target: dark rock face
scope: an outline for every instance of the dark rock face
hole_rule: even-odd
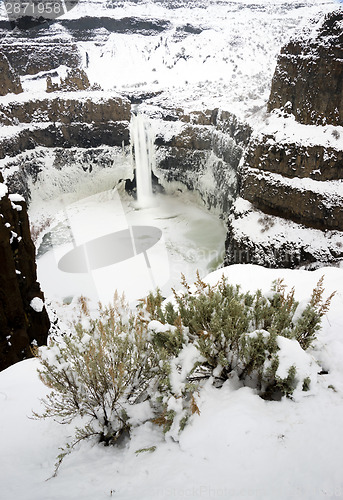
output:
[[[167,140],[161,135],[157,137],[158,153],[157,158],[158,174],[167,182],[181,182],[188,190],[197,191],[208,208],[213,209],[223,214],[228,213],[237,194],[238,184],[238,166],[243,153],[243,147],[248,141],[251,131],[248,126],[238,121],[236,117],[230,113],[216,109],[186,114],[182,109],[176,109],[171,112],[167,110],[164,121],[181,122],[185,125],[180,130]]]
[[[50,94],[48,98],[44,99],[19,101],[14,101],[7,105],[0,105],[0,110],[1,116],[8,120],[14,120],[21,123],[33,123],[48,122],[68,124],[83,123],[93,123],[98,124],[106,122],[130,121],[130,101],[119,97],[102,97],[101,92],[93,97],[88,94],[83,94],[75,93],[73,98],[65,98],[60,93],[58,96]]]
[[[0,23],[0,33],[1,49],[8,59],[12,67],[15,68],[19,75],[34,75],[40,72],[49,71],[63,65],[73,68],[79,67],[81,63],[81,56],[75,43],[60,30],[49,29],[49,24],[47,23],[28,29],[18,29],[12,30],[9,23]]]
[[[170,27],[172,25],[167,21],[148,19],[146,20],[133,17],[127,17],[119,19],[104,17],[89,17],[87,16],[80,19],[59,20],[63,27],[69,31],[76,40],[88,41],[90,37],[92,37],[95,30],[104,29],[111,33],[111,32],[128,34],[135,33],[146,36],[157,35]]]
[[[16,362],[32,356],[31,345],[42,345],[46,343],[49,326],[49,319],[43,304],[44,297],[37,282],[34,246],[31,239],[25,202],[12,200],[6,195],[0,199],[0,335],[0,371]],[[0,175],[0,183],[4,179]]]
[[[3,96],[9,93],[13,93],[18,94],[22,92],[22,88],[19,77],[13,69],[9,62],[7,58],[4,54],[0,52],[0,73],[1,77],[0,82],[0,96]]]
[[[90,97],[82,97],[79,93],[75,93],[75,98],[64,99],[61,95],[57,97],[53,94],[49,94],[50,98],[42,100],[26,101],[21,102],[15,101],[9,105],[0,105],[0,122],[7,124],[15,122],[31,124],[30,128],[23,128],[22,130],[0,140],[0,158],[7,156],[14,156],[23,151],[33,149],[38,146],[49,147],[62,147],[69,148],[75,146],[86,148],[91,147],[98,147],[102,145],[118,146],[129,143],[129,133],[128,126],[130,118],[130,104],[128,100],[117,97],[109,98],[101,98],[101,92],[95,100]]]
[[[291,42],[283,48],[279,57],[276,71],[273,79],[268,108],[269,112],[275,108],[281,108],[287,105],[287,110],[293,114],[300,123],[309,124],[324,124],[343,125],[343,33],[342,28],[343,12],[340,10],[332,14],[328,15],[323,24],[319,29],[316,38],[304,38]]]

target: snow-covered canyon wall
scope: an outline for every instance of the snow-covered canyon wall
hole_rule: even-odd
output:
[[[325,125],[329,124],[343,126],[343,84],[342,73],[343,41],[343,25],[342,10],[338,10],[330,15],[321,23],[316,26],[304,30],[303,34],[283,47],[278,58],[277,66],[272,83],[271,92],[268,104],[268,111],[285,107],[287,111],[293,114],[299,123],[310,125]]]
[[[168,190],[166,183],[181,183],[190,190],[198,192],[202,200],[207,207],[225,216],[229,211],[237,195],[238,187],[238,168],[244,149],[248,143],[251,131],[248,125],[238,120],[234,114],[217,109],[186,113],[178,109],[177,120],[171,122],[165,119],[158,122],[160,131],[157,140],[158,150],[157,175]]]
[[[68,151],[75,147],[85,150],[92,150],[106,146],[121,148],[129,143],[130,102],[123,97],[113,95],[109,96],[101,92],[82,92],[55,92],[46,94],[45,98],[31,100],[25,93],[15,98],[8,96],[7,100],[0,104],[0,124],[2,124],[0,139],[0,160],[3,159],[4,174],[11,192],[19,192],[29,202],[30,196],[29,182],[35,183],[42,168],[42,157],[52,157],[58,169],[72,167],[66,153],[64,157],[64,164],[61,166],[61,149]],[[85,170],[90,169],[92,151],[85,158]],[[102,162],[98,151],[93,154],[98,157],[98,163]]]
[[[228,220],[228,230],[226,263],[253,262],[265,265],[290,267],[313,262],[337,262],[342,256],[342,136],[342,11],[336,11],[323,22],[284,46],[278,60],[267,109],[263,103],[273,59],[267,40],[258,32],[287,12],[288,25],[296,24],[292,3],[286,3],[269,10],[261,3],[252,10],[245,3],[228,15],[221,3],[210,7],[217,17],[207,26],[206,9],[196,9],[195,24],[184,23],[184,11],[168,8],[171,22],[163,18],[165,11],[154,7],[155,18],[144,3],[141,18],[132,14],[136,8],[129,2],[116,11],[97,16],[88,11],[78,16],[30,29],[9,30],[4,21],[0,22],[0,35],[8,63],[15,67],[24,91],[17,96],[10,94],[0,100],[0,161],[10,192],[20,192],[29,202],[31,186],[40,184],[54,196],[60,188],[75,186],[82,175],[90,177],[103,168],[116,170],[116,182],[133,174],[120,167],[120,157],[129,165],[129,124],[133,105],[152,119],[156,131],[157,163],[155,173],[166,190],[187,189],[197,192],[206,206]],[[60,77],[66,80],[72,71],[85,71],[93,82],[100,68],[99,77],[107,76],[112,82],[112,90],[100,90],[98,86],[80,86],[77,92],[60,86]],[[203,41],[211,38],[206,58],[198,62],[211,80],[218,71],[232,69],[230,85],[222,78],[195,83],[189,80],[189,71],[203,52]],[[253,16],[249,21],[250,33],[233,31],[228,40],[228,53],[218,34],[228,20],[242,27],[247,14]],[[182,87],[164,87],[158,80],[148,83],[140,82],[148,70],[159,79],[164,72],[187,80]],[[258,72],[248,75],[243,72],[262,59],[262,52],[267,59]],[[127,85],[122,78],[128,70],[138,84]],[[275,37],[281,45],[282,29],[272,23]],[[250,40],[258,36],[259,43],[254,45]],[[55,175],[45,175],[48,169]]]
[[[251,262],[274,266],[293,266],[317,261],[337,263],[343,256],[343,189],[343,129],[342,125],[343,101],[343,12],[339,10],[329,15],[313,29],[282,49],[274,77],[268,107],[269,112],[256,127],[240,168],[240,197],[233,208],[230,218],[227,242],[227,263]]]

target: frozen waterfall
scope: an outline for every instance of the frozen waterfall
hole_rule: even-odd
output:
[[[137,197],[138,203],[141,208],[146,207],[152,204],[152,172],[155,167],[155,135],[150,121],[144,116],[144,115],[132,113],[132,116],[130,125],[131,147],[134,154],[134,162],[136,175]]]

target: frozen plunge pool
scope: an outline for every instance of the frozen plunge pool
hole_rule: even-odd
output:
[[[137,204],[125,193],[119,193],[117,189],[112,189],[60,207],[55,213],[49,228],[38,247],[38,258],[37,263],[38,277],[47,299],[68,303],[81,295],[107,303],[113,298],[114,292],[125,293],[126,298],[133,303],[158,286],[166,297],[171,293],[171,287],[178,287],[182,272],[190,282],[196,278],[196,270],[202,276],[221,265],[223,260],[226,229],[224,222],[197,204],[191,194],[169,195],[155,195],[152,204],[146,208],[138,208]]]

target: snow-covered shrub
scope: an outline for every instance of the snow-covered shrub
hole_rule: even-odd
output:
[[[74,334],[52,342],[50,346],[36,350],[42,366],[39,370],[41,380],[52,389],[44,401],[45,410],[41,417],[54,417],[64,423],[81,417],[81,425],[76,429],[75,440],[60,456],[60,462],[78,441],[95,435],[100,442],[111,444],[130,432],[131,428],[149,420],[162,426],[164,431],[176,439],[192,415],[199,414],[198,399],[203,383],[208,380],[218,387],[234,376],[242,384],[255,388],[258,394],[266,398],[278,398],[309,390],[316,377],[319,366],[306,350],[315,338],[323,314],[327,311],[333,294],[327,300],[323,300],[323,278],[318,282],[308,303],[300,308],[294,297],[294,288],[287,293],[283,281],[276,281],[270,293],[264,296],[260,290],[254,293],[243,293],[239,286],[232,285],[223,277],[214,287],[206,284],[199,278],[192,288],[183,280],[185,292],[175,292],[172,300],[164,301],[159,291],[149,294],[136,313],[131,312],[125,302],[116,297],[113,306],[99,308],[97,319],[92,319],[85,301],[81,301],[81,315]]]
[[[163,431],[177,439],[180,430],[183,430],[190,416],[195,413],[200,413],[196,403],[195,395],[199,389],[199,380],[203,377],[197,370],[206,360],[200,353],[196,345],[193,344],[187,336],[182,335],[183,339],[183,345],[178,344],[175,350],[176,342],[167,341],[168,351],[171,344],[174,350],[164,362],[164,370],[165,376],[160,378],[154,397],[159,411],[153,422],[163,427]],[[148,325],[152,332],[153,338],[161,340],[160,334],[166,327],[170,328],[170,333],[172,337],[180,337],[181,330],[179,326],[173,333],[171,325],[164,325],[155,320]]]
[[[132,425],[137,425],[152,418],[154,414],[150,400],[159,379],[164,377],[163,364],[164,352],[155,348],[147,327],[148,323],[141,314],[133,315],[123,301],[116,298],[113,306],[104,308],[100,306],[99,316],[96,320],[90,317],[85,301],[81,301],[83,312],[79,323],[75,325],[75,334],[53,342],[49,347],[39,348],[36,353],[41,363],[39,375],[44,384],[53,389],[43,401],[45,408],[44,414],[35,416],[42,418],[53,417],[62,423],[68,423],[77,417],[81,417],[81,424],[76,430],[74,442],[60,455],[60,460],[80,440],[94,436],[105,444],[112,444],[124,434],[129,432]]]
[[[153,318],[165,324],[172,321],[184,332],[184,346],[192,345],[198,352],[198,356],[193,356],[194,364],[188,364],[188,375],[178,353],[178,372],[183,375],[183,386],[176,396],[190,398],[201,379],[213,377],[217,387],[235,373],[244,384],[255,387],[262,397],[274,397],[289,396],[298,388],[308,390],[312,379],[317,372],[311,368],[315,363],[311,356],[304,351],[311,345],[320,326],[321,318],[328,308],[333,294],[324,302],[323,297],[323,279],[319,280],[306,307],[299,311],[299,305],[294,298],[294,288],[286,294],[286,287],[281,280],[275,281],[270,294],[265,297],[260,290],[253,294],[242,292],[239,286],[230,285],[224,276],[216,286],[211,286],[198,279],[192,288],[183,280],[185,292],[174,292],[174,299],[164,305],[159,295],[150,294],[145,304]],[[171,364],[174,368],[170,375],[175,378],[175,358]],[[293,360],[292,355],[300,352],[304,353],[304,357],[296,356]],[[166,409],[170,406],[169,401],[165,398]],[[170,393],[175,398],[175,387]],[[280,352],[282,351],[282,367],[280,361]],[[302,366],[298,366],[300,358]],[[301,369],[306,365],[307,370]],[[289,353],[289,360],[285,361]],[[283,339],[287,339],[286,345]]]
[[[323,284],[324,276],[322,276],[313,290],[310,300],[304,309],[300,310],[298,302],[294,301],[294,288],[286,295],[285,291],[286,287],[283,283],[283,280],[275,280],[273,288],[275,293],[271,301],[271,313],[274,319],[272,326],[273,329],[280,332],[280,334],[288,338],[295,338],[303,349],[309,348],[315,339],[317,332],[320,328],[322,316],[328,311],[332,299],[336,292],[334,292],[325,300],[323,299],[324,289]]]

